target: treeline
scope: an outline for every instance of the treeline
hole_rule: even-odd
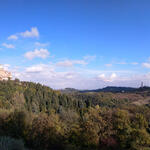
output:
[[[132,104],[132,99],[124,97],[118,98],[111,93],[98,93],[95,95],[91,93],[83,93],[63,94],[48,87],[42,85],[29,82],[21,82],[17,79],[14,81],[1,81],[0,84],[0,149],[14,150],[25,150],[25,148],[35,150],[117,150],[150,150],[150,107],[145,105],[137,106]],[[4,145],[9,147],[4,149]]]

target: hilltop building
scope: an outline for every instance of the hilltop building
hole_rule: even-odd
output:
[[[12,78],[12,77],[11,73],[5,70],[4,69],[2,65],[0,65],[0,80],[7,80]]]

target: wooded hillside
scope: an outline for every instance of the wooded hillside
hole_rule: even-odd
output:
[[[0,149],[3,149],[5,144],[8,150],[25,150],[25,148],[35,150],[117,150],[149,150],[150,144],[150,93],[149,89],[143,89],[128,93],[94,92],[81,93],[77,91],[75,92],[70,92],[65,94],[61,92],[42,85],[29,82],[21,82],[17,79],[13,81],[0,81]]]

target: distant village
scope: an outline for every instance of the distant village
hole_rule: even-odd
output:
[[[0,65],[0,80],[7,80],[12,78],[12,74],[4,69],[2,65]]]

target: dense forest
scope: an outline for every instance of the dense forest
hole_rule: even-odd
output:
[[[150,88],[142,88],[127,92],[104,92],[100,91],[94,92],[91,91],[83,92],[76,91],[64,92],[58,90],[54,90],[46,86],[30,82],[20,82],[17,78],[13,82],[12,80],[4,81],[0,81],[0,150],[150,150]]]

